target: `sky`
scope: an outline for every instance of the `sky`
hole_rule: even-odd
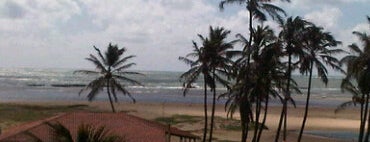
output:
[[[127,55],[137,55],[132,61],[138,64],[132,69],[141,70],[172,71],[181,71],[188,70],[188,66],[178,60],[178,56],[183,56],[192,51],[192,40],[199,42],[197,34],[207,35],[210,26],[222,26],[232,31],[228,40],[235,40],[235,34],[240,33],[247,36],[248,26],[248,14],[244,6],[232,5],[227,5],[223,11],[218,8],[219,0],[88,0],[0,0],[0,67],[5,68],[66,68],[70,69],[95,68],[84,58],[95,53],[93,46],[105,50],[109,43],[116,44],[120,47],[127,47]],[[289,16],[300,16],[324,28],[335,36],[339,40],[343,42],[342,49],[353,42],[357,39],[352,35],[352,31],[370,31],[366,19],[366,15],[370,15],[370,0],[291,0],[290,3],[277,1],[273,2],[284,9]],[[277,30],[278,26],[272,21],[267,21],[266,24]]]

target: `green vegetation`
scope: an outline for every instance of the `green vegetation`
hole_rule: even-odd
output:
[[[241,131],[242,129],[241,125],[241,121],[239,120],[232,120],[228,119],[226,123],[222,123],[220,126],[221,129],[235,131]],[[259,123],[258,126],[260,128],[262,128],[266,130],[268,129],[268,127],[261,123]],[[250,124],[248,130],[254,130],[256,128],[254,124],[254,122],[251,126]]]
[[[349,92],[353,95],[352,101],[344,103],[339,107],[344,107],[350,104],[360,104],[360,117],[359,136],[358,138],[359,142],[368,141],[370,136],[370,116],[369,111],[370,87],[370,36],[364,31],[354,31],[353,34],[357,36],[360,40],[360,45],[354,43],[348,46],[352,54],[345,56],[340,62],[347,66],[347,72],[346,76],[343,80],[341,86],[342,89]],[[367,17],[368,22],[370,26],[370,17]]]
[[[86,105],[82,104],[72,105],[54,105],[46,106],[38,105],[34,105],[24,104],[26,105],[16,104],[0,103],[0,125],[1,129],[6,129],[15,125],[26,122],[33,121],[53,116],[59,113],[65,112],[69,112],[79,110],[92,110],[92,108],[90,108]]]
[[[178,114],[174,115],[170,116],[172,117],[159,117],[153,120],[164,124],[166,124],[175,125],[181,123],[191,123],[189,124],[196,123],[202,121],[202,117],[198,116],[185,115]]]
[[[298,138],[300,142],[306,123],[309,107],[312,77],[314,71],[325,85],[328,83],[329,72],[327,66],[339,72],[345,73],[341,66],[340,61],[333,55],[345,53],[342,49],[336,48],[341,42],[336,40],[333,36],[322,27],[318,26],[311,22],[300,17],[283,17],[287,16],[283,9],[273,5],[271,1],[249,0],[221,0],[219,9],[223,9],[225,4],[237,4],[244,5],[249,14],[249,35],[237,34],[238,41],[242,46],[241,50],[231,51],[231,48],[220,48],[224,42],[221,37],[217,40],[212,40],[212,37],[217,37],[217,34],[212,34],[212,26],[210,29],[210,35],[206,38],[198,34],[203,44],[199,46],[193,41],[193,52],[179,59],[189,65],[191,68],[180,76],[184,84],[184,94],[186,94],[192,83],[196,82],[201,74],[204,81],[204,125],[203,142],[206,141],[208,123],[207,110],[207,92],[211,90],[214,99],[216,95],[216,81],[227,87],[228,92],[219,96],[228,99],[225,104],[228,112],[228,117],[232,116],[235,112],[239,112],[241,120],[240,125],[222,124],[225,129],[241,130],[241,141],[246,142],[250,128],[253,127],[252,142],[259,142],[266,123],[268,107],[270,98],[275,98],[281,101],[282,109],[275,137],[275,142],[280,141],[281,132],[283,141],[287,140],[288,114],[288,102],[295,106],[295,101],[291,94],[296,93],[302,94],[299,87],[292,77],[292,72],[299,72],[303,75],[308,75],[309,79],[307,89],[307,95],[303,120]],[[370,119],[370,113],[368,116],[369,88],[369,59],[368,48],[370,39],[366,33],[354,32],[361,40],[364,46],[362,51],[355,43],[349,47],[356,52],[354,56],[351,55],[345,58],[348,67],[347,76],[345,80],[346,89],[356,94],[354,100],[360,100],[361,106],[361,114],[360,139],[370,137],[370,123],[366,123],[366,119]],[[267,26],[264,26],[263,22],[267,20],[267,13],[279,26],[280,30],[274,30]],[[212,140],[212,132],[214,124],[214,113],[211,114],[211,127],[208,140]],[[358,86],[351,85],[349,81],[357,81]],[[219,73],[228,79],[220,78]],[[257,23],[252,21],[256,19],[262,23]],[[365,124],[368,124],[365,136]],[[281,0],[289,2],[291,0]],[[278,31],[277,35],[274,31]]]
[[[75,141],[74,141],[73,134],[71,134],[70,130],[60,123],[59,122],[55,123],[51,124],[53,123],[46,122],[47,125],[52,128],[53,137],[53,141],[59,142],[125,142],[126,140],[116,135],[110,134],[108,130],[103,126],[99,127],[95,127],[92,125],[83,124],[78,127],[77,136],[76,134]],[[26,130],[25,134],[33,138],[33,140],[39,142],[43,142],[41,139],[31,133],[27,131]]]

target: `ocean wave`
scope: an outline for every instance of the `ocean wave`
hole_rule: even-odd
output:
[[[85,84],[51,84],[52,87],[84,87],[87,85]]]

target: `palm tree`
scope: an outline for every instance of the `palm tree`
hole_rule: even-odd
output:
[[[84,90],[92,89],[87,96],[88,100],[92,101],[100,91],[102,91],[105,86],[108,95],[111,107],[113,112],[117,112],[116,111],[113,104],[112,96],[117,103],[118,99],[115,91],[123,92],[121,93],[130,97],[135,104],[135,99],[131,95],[124,85],[122,85],[120,81],[127,82],[137,85],[142,85],[141,83],[131,78],[127,77],[127,75],[143,75],[141,73],[126,70],[133,66],[137,64],[133,63],[127,63],[127,61],[136,56],[130,55],[131,56],[122,57],[126,50],[125,48],[119,49],[117,45],[113,45],[110,43],[107,48],[107,50],[104,55],[103,55],[99,49],[94,46],[94,48],[97,52],[100,59],[95,56],[91,54],[86,60],[92,62],[96,67],[97,71],[83,70],[78,70],[74,73],[82,73],[95,75],[99,75],[99,77],[92,81],[84,88],[78,93],[81,94]]]
[[[324,64],[328,65],[334,69],[339,71],[344,72],[340,67],[339,60],[331,55],[345,52],[340,49],[331,49],[327,48],[337,46],[340,42],[335,40],[333,36],[329,33],[323,31],[323,28],[312,25],[311,27],[307,28],[307,32],[305,32],[304,39],[305,40],[303,43],[305,47],[303,57],[300,57],[300,70],[301,74],[309,74],[308,87],[305,109],[303,120],[298,139],[298,142],[300,142],[302,137],[306,122],[308,113],[308,109],[309,105],[311,88],[313,68],[316,67],[318,75],[325,84],[329,83],[328,82],[328,72]]]
[[[284,93],[284,98],[282,102],[283,104],[283,108],[281,113],[277,131],[275,139],[275,142],[277,142],[279,138],[282,125],[284,122],[283,133],[283,138],[284,142],[286,140],[287,120],[287,103],[288,101],[292,101],[294,106],[294,102],[290,95],[291,91],[292,80],[291,79],[291,73],[293,69],[293,56],[296,57],[302,57],[303,53],[303,47],[302,40],[303,42],[305,37],[304,37],[307,27],[308,27],[313,24],[299,17],[295,17],[295,18],[290,17],[285,21],[281,20],[280,25],[282,29],[280,33],[279,34],[279,38],[283,43],[285,51],[284,55],[288,56],[287,68],[286,75],[287,82],[286,87],[283,91]]]
[[[59,122],[55,123],[45,122],[46,125],[52,128],[52,134],[53,141],[58,142],[124,142],[125,140],[120,137],[116,135],[110,134],[108,130],[106,130],[104,126],[103,126],[96,128],[91,125],[83,124],[78,127],[77,134],[75,138],[74,139],[72,134],[70,130],[60,123]],[[38,137],[30,132],[26,131],[25,134],[31,137],[33,142],[43,142],[43,140]]]
[[[251,73],[247,73],[250,71],[251,53],[252,43],[254,35],[253,30],[253,18],[257,19],[261,22],[266,21],[267,19],[267,15],[266,17],[265,12],[269,14],[272,18],[273,19],[282,19],[280,15],[286,15],[285,11],[282,9],[274,5],[270,4],[271,0],[222,0],[219,5],[220,9],[223,10],[225,4],[236,4],[234,3],[241,5],[245,4],[246,9],[249,11],[249,40],[245,40],[248,41],[245,45],[243,49],[243,55],[246,60],[237,60],[239,61],[243,61],[247,63],[236,63],[240,65],[237,66],[246,66],[246,69],[243,69],[244,73],[245,72],[244,76],[238,76],[243,78],[239,79],[236,79],[237,81],[243,79],[249,80],[249,77]],[[251,104],[248,99],[248,98],[244,98],[240,96],[233,98],[236,99],[243,99],[237,102],[244,103],[246,104],[243,107],[249,107]],[[247,138],[248,128],[244,125],[246,124],[242,124],[243,131],[242,134],[242,140]],[[250,114],[251,110],[241,108],[240,111],[245,111],[243,112],[239,112],[245,114]],[[246,82],[244,90],[248,90],[248,82]],[[242,121],[247,122],[248,122],[247,118],[242,118]],[[245,94],[242,92],[236,94],[240,95]],[[284,1],[290,2],[290,0],[281,0]],[[241,70],[239,71],[238,75],[239,73],[240,75]],[[242,107],[241,104],[239,107]],[[239,88],[242,86],[238,87]]]
[[[209,39],[207,39],[203,40],[203,44],[204,48],[208,48],[205,50],[208,51],[208,57],[209,55],[211,60],[210,63],[210,67],[213,81],[211,81],[215,84],[213,84],[211,89],[213,93],[212,107],[211,118],[210,129],[209,142],[211,142],[213,133],[214,121],[216,97],[216,82],[220,83],[220,84],[225,86],[228,87],[229,82],[222,77],[224,76],[228,76],[228,72],[231,68],[232,62],[227,56],[228,50],[233,48],[233,43],[236,41],[227,42],[225,41],[227,37],[230,33],[230,31],[226,30],[222,27],[216,27],[214,30],[211,26],[210,28]]]
[[[201,75],[203,76],[204,88],[204,120],[205,120],[203,132],[203,142],[207,141],[206,140],[207,132],[208,128],[207,99],[207,86],[211,86],[214,85],[212,77],[210,74],[210,66],[209,64],[210,60],[208,56],[207,58],[207,52],[204,47],[198,47],[197,43],[193,41],[193,52],[188,54],[184,57],[179,57],[179,59],[189,65],[190,65],[191,68],[180,76],[180,79],[183,83],[184,88],[183,95],[185,96],[189,90],[191,87],[192,89],[192,84],[197,81],[198,77]],[[205,40],[204,39],[201,35],[197,35],[199,36],[201,40]],[[191,58],[195,58],[194,60]]]
[[[252,84],[250,94],[252,102],[255,102],[254,134],[252,140],[254,142],[259,142],[265,123],[267,115],[268,103],[270,96],[275,97],[279,97],[278,89],[282,88],[285,80],[285,76],[283,70],[283,66],[279,59],[282,52],[280,43],[277,39],[272,30],[267,27],[264,28],[258,27],[253,38],[254,40],[252,46],[256,50],[252,53],[253,63],[254,69],[251,70],[254,71],[255,78]],[[262,109],[262,102],[265,102],[264,107],[264,114],[260,125],[260,117]]]
[[[342,82],[342,89],[346,90],[354,94],[353,98],[354,103],[360,103],[361,107],[360,122],[359,136],[358,141],[360,142],[369,140],[370,130],[370,116],[368,113],[369,106],[368,106],[370,95],[370,36],[363,32],[359,32],[355,31],[354,34],[361,40],[363,48],[361,49],[355,42],[348,47],[355,53],[344,57],[341,61],[341,63],[346,64],[347,68],[347,73],[345,77]],[[368,122],[367,130],[365,132],[365,126]],[[367,17],[369,23],[370,25],[370,17]],[[353,84],[356,83],[357,85]]]
[[[231,60],[228,59],[226,55],[227,55],[229,49],[233,48],[234,41],[228,42],[225,41],[230,31],[224,29],[219,27],[214,28],[210,27],[209,37],[203,37],[202,35],[198,35],[202,42],[202,47],[199,48],[194,40],[193,42],[194,52],[189,54],[184,57],[179,57],[179,59],[190,65],[191,69],[180,76],[184,83],[184,95],[186,94],[189,88],[191,88],[191,84],[195,82],[201,73],[204,78],[204,102],[205,124],[203,134],[203,141],[207,140],[206,139],[208,125],[207,108],[207,87],[209,86],[213,93],[212,108],[209,141],[213,140],[212,139],[214,120],[215,109],[216,95],[216,81],[223,85],[227,86],[228,82],[222,77],[228,75],[228,69],[231,64]],[[195,60],[189,59],[189,57],[195,57]]]
[[[224,5],[227,4],[232,4],[236,3],[240,5],[246,4],[246,8],[249,12],[249,40],[247,41],[253,41],[253,20],[254,18],[260,21],[261,22],[263,22],[267,20],[267,16],[264,14],[266,13],[275,20],[277,20],[282,19],[282,15],[286,15],[285,11],[282,9],[272,4],[270,4],[271,0],[222,0],[219,5],[219,7],[222,11],[224,9]],[[252,48],[251,46],[252,42],[248,42],[243,48],[244,56],[248,57],[247,60],[247,67],[251,66],[250,65],[250,55]],[[284,1],[290,2],[290,0],[281,0]],[[246,77],[248,78],[249,74],[248,72]]]
[[[225,106],[228,107],[228,117],[232,117],[234,112],[238,107],[240,112],[242,131],[242,142],[246,141],[248,137],[248,129],[252,121],[254,121],[254,130],[253,141],[259,141],[262,133],[267,114],[269,96],[279,97],[278,93],[276,88],[282,88],[282,84],[284,84],[285,76],[282,68],[284,67],[280,62],[281,46],[273,32],[269,27],[263,27],[259,26],[254,31],[254,41],[252,44],[251,56],[253,60],[250,64],[250,68],[246,66],[247,62],[246,61],[247,59],[243,56],[240,58],[238,63],[245,63],[243,64],[236,64],[235,68],[237,68],[234,78],[236,78],[235,84],[233,85],[228,94],[222,95],[229,98],[228,99]],[[248,40],[239,34],[238,36],[243,44],[248,44]],[[262,119],[262,123],[260,126],[260,118],[262,110],[262,102],[264,102],[264,114]],[[252,106],[255,102],[255,115],[253,115]],[[247,79],[246,75],[247,73],[251,74]]]

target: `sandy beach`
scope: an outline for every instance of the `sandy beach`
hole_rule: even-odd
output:
[[[334,113],[334,108],[312,107],[314,108],[310,108],[309,115],[305,130],[310,131],[337,131],[356,132],[359,125],[358,110],[352,109],[344,110],[338,113]],[[121,102],[115,104],[118,111],[127,113],[147,119],[152,120],[161,117],[169,117],[175,115],[186,115],[203,117],[203,104],[166,103],[134,103]],[[216,123],[214,137],[219,141],[240,141],[240,131],[224,130],[219,127],[227,122],[226,117],[226,113],[224,109],[224,105],[218,105],[216,111],[216,116],[221,119],[216,119]],[[111,111],[108,102],[99,101],[95,102],[79,101],[45,101],[43,102],[12,102],[9,104],[20,104],[49,106],[62,105],[69,105],[84,104],[89,106],[89,110],[85,111]],[[296,141],[298,135],[297,131],[299,130],[302,120],[303,112],[303,108],[300,107],[296,108],[289,108],[288,113],[288,142],[292,142]],[[278,106],[274,106],[269,109],[266,125],[269,129],[263,132],[261,141],[273,141],[278,123],[281,108]],[[194,134],[201,136],[202,134],[202,129],[204,122],[200,121],[199,123],[179,123],[172,126],[185,130],[190,131]],[[303,138],[303,142],[313,142],[311,141],[320,142],[342,142],[343,140],[334,139],[313,135],[305,134]],[[234,119],[238,119],[238,114],[234,114]],[[344,140],[345,141],[353,141],[351,140]]]

